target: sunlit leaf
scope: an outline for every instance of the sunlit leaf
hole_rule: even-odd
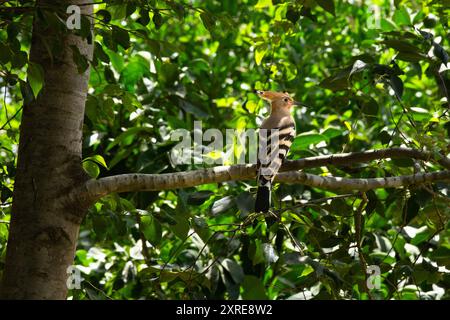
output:
[[[291,149],[292,151],[303,150],[308,149],[309,145],[316,144],[323,141],[327,141],[328,140],[326,136],[322,134],[310,133],[302,133],[295,138],[292,144]]]
[[[255,48],[255,61],[257,65],[260,65],[262,60],[266,54],[268,50],[268,45],[266,44],[261,44]]]
[[[84,161],[82,164],[84,170],[88,173],[91,178],[97,178],[100,173],[100,170],[96,162],[90,161]]]
[[[32,88],[34,96],[37,97],[42,88],[44,84],[44,70],[41,65],[34,63],[29,63],[27,73],[27,78],[31,88]]]

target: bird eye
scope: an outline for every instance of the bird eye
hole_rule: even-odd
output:
[[[288,102],[290,100],[287,98],[282,99],[285,101],[283,102]]]

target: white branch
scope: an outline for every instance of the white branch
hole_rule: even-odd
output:
[[[279,173],[276,178],[277,182],[292,183],[298,183],[317,188],[331,190],[349,191],[352,190],[365,191],[380,188],[395,188],[439,181],[450,181],[450,170],[443,170],[445,171],[440,171],[393,177],[379,178],[357,179],[334,177],[326,177],[309,174],[302,172],[289,172]]]
[[[298,183],[318,188],[334,190],[355,190],[364,191],[377,188],[395,188],[407,185],[450,180],[450,170],[425,173],[395,177],[364,179],[356,179],[320,176],[292,170],[330,165],[349,165],[360,162],[368,162],[376,159],[399,158],[410,158],[427,161],[433,161],[448,169],[450,169],[450,159],[439,155],[433,155],[428,152],[406,148],[393,148],[351,153],[306,158],[298,160],[285,162],[276,178],[276,182],[293,183]],[[203,184],[224,182],[229,181],[254,179],[256,172],[256,165],[235,165],[233,166],[220,166],[206,169],[160,174],[124,174],[88,181],[82,189],[75,190],[67,196],[72,199],[76,198],[88,201],[93,201],[110,193],[120,192],[155,191],[191,187]]]

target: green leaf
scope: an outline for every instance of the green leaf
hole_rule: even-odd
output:
[[[27,75],[27,79],[33,92],[35,98],[36,97],[37,97],[42,88],[44,84],[44,70],[41,65],[40,65],[36,63],[32,63],[30,62],[28,66]]]
[[[104,159],[101,155],[96,155],[88,157],[82,160],[84,161],[82,162],[87,161],[91,161],[96,163],[102,166],[107,169],[108,169],[108,167]]]
[[[179,99],[179,104],[181,108],[185,111],[194,115],[198,118],[208,118],[209,116],[209,114],[204,111],[199,107],[193,104],[188,101],[181,99]]]
[[[411,107],[410,109],[413,120],[418,121],[427,121],[431,119],[433,115],[431,114],[429,110],[423,108],[417,107]]]
[[[342,130],[337,128],[331,127],[330,127],[326,129],[320,134],[324,136],[329,140],[330,140],[333,138],[340,136],[342,136],[343,132]]]
[[[308,149],[310,145],[319,143],[320,142],[324,141],[328,141],[327,137],[326,136],[322,134],[312,133],[302,133],[295,138],[292,144],[291,149],[293,151],[306,150]]]
[[[380,23],[381,29],[385,32],[387,32],[392,31],[397,29],[397,26],[391,21],[387,19],[383,18],[382,17]]]
[[[106,149],[107,152],[117,145],[125,146],[130,144],[138,137],[140,133],[150,133],[154,130],[153,129],[145,127],[132,127],[119,135],[112,143],[110,143]]]
[[[332,214],[337,215],[350,216],[352,213],[352,207],[348,205],[344,199],[333,199],[330,204],[331,212]]]
[[[350,78],[355,74],[361,72],[365,70],[370,66],[363,61],[358,59],[353,63],[352,68],[349,74],[349,78]]]
[[[334,0],[315,0],[320,7],[321,7],[326,11],[330,13],[334,16],[335,16],[335,9]]]
[[[406,25],[404,26],[409,26],[411,25],[411,21],[410,17],[406,8],[406,6],[401,6],[400,8],[396,10],[393,16],[393,19],[395,23],[399,26]]]
[[[376,117],[378,114],[379,108],[378,104],[376,100],[369,96],[364,96],[362,97],[358,97],[358,101],[361,108],[361,111],[365,114],[369,116]]]
[[[242,298],[245,300],[267,300],[267,296],[265,292],[265,289],[260,279],[254,276],[250,276],[246,275],[244,279],[242,286],[243,290],[242,294]]]
[[[311,229],[309,233],[309,237],[316,240],[320,245],[321,247],[330,248],[342,243],[343,238],[341,236],[337,236],[330,232],[325,232],[318,229]]]
[[[126,16],[128,17],[130,16],[136,11],[137,7],[135,3],[131,2],[130,2],[126,4]]]
[[[136,21],[144,26],[148,25],[150,21],[149,11],[145,9],[141,8],[140,11],[140,17]]]
[[[82,27],[78,30],[78,34],[83,38],[88,40],[86,41],[90,44],[92,44],[92,32],[91,27],[92,29],[91,21],[86,16],[82,15],[80,19],[80,27]]]
[[[402,98],[403,92],[403,83],[401,79],[397,76],[394,75],[389,78],[389,83],[396,95],[399,100]]]
[[[111,50],[108,50],[107,53],[110,59],[112,65],[116,71],[120,73],[123,69],[125,65],[124,59],[123,56]]]
[[[5,64],[10,61],[12,53],[9,47],[5,44],[1,42],[0,43],[0,62],[1,64]]]
[[[158,12],[160,11],[155,11],[153,15],[153,16],[152,20],[154,24],[156,29],[159,30],[163,24],[164,22],[162,15]]]
[[[317,18],[316,16],[312,14],[311,8],[310,8],[306,6],[302,6],[301,10],[300,11],[301,16],[302,16],[306,17],[312,21],[312,22],[317,23]]]
[[[339,91],[348,89],[349,85],[349,81],[348,81],[352,67],[353,66],[346,68],[341,70],[336,74],[327,78],[323,79],[320,84],[323,88],[329,89],[335,91]]]
[[[260,9],[265,8],[271,6],[272,6],[272,0],[258,0],[257,4],[255,5],[255,9]]]
[[[176,223],[176,224],[171,226],[171,229],[176,236],[183,240],[185,239],[188,233],[190,228],[189,221],[188,219],[182,216],[177,215],[173,217],[175,219]]]
[[[112,98],[108,98],[101,102],[102,109],[101,107],[101,109],[106,117],[107,120],[112,122],[113,120],[114,122],[115,115],[114,110],[116,105],[115,104]]]
[[[105,23],[109,23],[111,20],[111,13],[110,15],[109,11],[103,9],[96,12],[97,17],[98,16],[100,16],[100,19]]]
[[[88,95],[85,106],[85,111],[87,116],[92,123],[96,123],[98,116],[98,111],[99,107],[98,105],[98,101],[96,97],[92,95]]]
[[[268,50],[268,45],[266,44],[261,44],[255,48],[255,61],[257,65],[260,65],[262,60],[266,54]]]
[[[277,262],[277,261],[279,258],[278,254],[276,253],[275,249],[271,244],[267,243],[263,243],[262,245],[262,249],[264,254],[265,261],[270,264],[273,263]]]
[[[106,81],[111,84],[115,84],[116,82],[115,77],[113,72],[109,67],[105,67],[104,72],[104,76]]]
[[[447,247],[441,246],[436,249],[431,253],[430,258],[434,261],[438,262],[438,263],[443,265],[447,267],[447,269],[450,265],[450,258],[449,260],[450,254],[450,248],[448,245]]]
[[[1,191],[0,193],[1,195],[0,200],[3,204],[4,203],[9,199],[12,198],[13,194],[12,190],[7,187],[3,185],[0,190]]]
[[[216,22],[214,16],[210,13],[206,11],[205,11],[201,13],[200,17],[206,29],[211,32],[214,28],[216,24]]]
[[[150,64],[147,60],[142,57],[138,55],[139,56],[134,56],[130,58],[129,62],[126,66],[122,72],[122,81],[125,86],[126,90],[133,93],[135,90],[135,86],[138,82],[138,81],[142,79],[144,75],[149,75]]]
[[[219,214],[224,212],[234,206],[235,202],[233,197],[229,196],[227,196],[213,203],[211,210],[211,215],[215,216]]]
[[[241,213],[241,217],[247,216],[250,213],[254,211],[254,200],[253,195],[249,192],[241,192],[236,198],[236,200],[237,206]]]
[[[120,97],[123,95],[123,91],[120,86],[121,85],[113,84],[107,84],[103,90],[103,93],[111,97]]]
[[[373,190],[370,190],[366,192],[368,200],[367,206],[365,207],[366,215],[369,217],[372,212],[376,209],[380,202],[376,194]]]
[[[203,190],[190,194],[189,195],[187,201],[188,204],[191,205],[195,205],[197,206],[202,204],[206,201],[213,195],[214,195],[214,192],[207,190]]]
[[[261,240],[257,239],[255,239],[251,244],[249,250],[249,257],[250,257],[253,264],[254,265],[260,264],[261,263],[265,261],[264,251],[263,248]]]
[[[414,161],[412,159],[408,158],[401,158],[399,159],[392,159],[392,162],[395,166],[400,167],[410,167],[410,168],[414,165]]]
[[[129,48],[130,46],[130,39],[128,31],[122,28],[115,26],[113,26],[112,31],[112,36],[114,41],[122,46],[125,50]]]
[[[411,244],[416,246],[426,241],[432,236],[432,232],[429,231],[431,230],[425,229],[424,231],[417,233],[411,241]]]
[[[420,205],[417,200],[415,196],[413,196],[408,199],[403,209],[403,216],[405,216],[404,223],[405,221],[405,225],[409,224],[413,218],[414,219],[418,214],[420,209]]]
[[[300,13],[298,9],[290,5],[286,13],[286,19],[290,21],[294,24],[298,21],[300,17]]]
[[[179,73],[178,66],[175,64],[166,62],[161,64],[160,69],[158,73],[158,77],[159,81],[163,83],[164,85],[169,86],[173,85],[178,79]]]
[[[159,41],[152,39],[146,39],[146,43],[148,44],[148,48],[149,52],[150,52],[154,55],[158,57],[160,57],[161,49],[161,44]]]
[[[78,71],[80,74],[85,72],[88,69],[89,65],[88,60],[80,51],[78,47],[74,45],[70,45],[70,47],[72,51],[73,60],[76,65],[77,65]]]
[[[14,74],[8,74],[5,79],[8,84],[8,85],[13,86],[15,86],[17,84],[18,80],[19,80],[18,75]]]
[[[6,29],[8,37],[8,40],[12,41],[11,40],[16,38],[20,31],[19,24],[14,22],[12,22],[8,24]]]
[[[429,59],[426,54],[422,53],[421,49],[417,47],[409,42],[404,40],[392,39],[388,39],[381,42],[381,43],[400,52],[397,56],[398,59],[413,62],[417,62],[423,60],[427,60]]]
[[[91,178],[97,178],[100,173],[100,170],[98,166],[95,162],[91,161],[84,161],[82,164],[83,168],[88,174]]]
[[[95,48],[94,53],[97,58],[103,62],[108,63],[110,62],[110,58],[109,57],[103,49],[102,45],[98,42],[96,40],[95,44]]]
[[[34,96],[33,91],[31,87],[28,82],[22,81],[24,80],[19,80],[21,93],[24,101],[24,104],[28,104],[34,100]]]
[[[242,267],[235,261],[228,258],[226,258],[221,263],[225,269],[229,272],[234,282],[238,284],[242,283],[244,280],[244,273]]]
[[[179,19],[184,19],[186,14],[186,10],[184,6],[181,4],[174,1],[168,1],[166,2],[177,15]]]
[[[95,233],[96,233],[99,238],[104,239],[106,236],[107,230],[109,225],[107,219],[103,216],[98,215],[94,214],[91,219],[92,219],[93,228]]]
[[[23,67],[27,63],[28,59],[28,57],[27,53],[23,51],[18,51],[20,52],[15,52],[11,60],[11,64],[13,68],[19,69]]]
[[[144,215],[140,217],[142,228],[143,233],[145,237],[152,245],[157,246],[160,244],[162,237],[162,229],[161,225],[153,216],[149,215]]]
[[[391,140],[391,136],[387,131],[383,130],[384,131],[381,131],[379,135],[378,136],[378,137],[380,140],[382,144],[388,144]]]
[[[433,28],[437,25],[438,19],[437,21],[436,17],[430,16],[426,16],[423,20],[424,27],[427,28]],[[416,20],[416,17],[413,19]]]

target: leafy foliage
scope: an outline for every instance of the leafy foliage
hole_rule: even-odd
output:
[[[95,45],[94,57],[91,62],[74,46],[70,49],[80,73],[91,67],[90,85],[83,131],[83,167],[93,178],[128,172],[157,173],[190,170],[204,165],[173,166],[168,154],[174,145],[169,133],[178,128],[192,130],[194,120],[202,120],[204,128],[257,128],[267,111],[264,104],[252,93],[252,89],[286,90],[310,107],[295,110],[298,134],[290,153],[291,158],[401,146],[428,150],[437,155],[448,155],[450,151],[448,44],[448,3],[436,1],[421,2],[400,0],[371,2],[310,0],[304,1],[280,0],[198,1],[185,2],[172,0],[133,1],[113,0],[95,5],[95,31],[91,33],[88,17],[83,17],[80,30],[68,31],[65,27],[65,8],[35,9],[33,1],[21,0],[19,10],[5,1],[0,5],[0,75],[4,102],[0,109],[0,271],[4,261],[14,181],[21,107],[24,101],[33,100],[46,85],[42,66],[28,63],[32,18],[41,19],[58,32],[75,32]],[[254,183],[234,182],[179,190],[113,195],[101,199],[91,209],[82,226],[75,263],[84,276],[83,288],[69,293],[75,299],[199,298],[220,299],[430,299],[449,298],[450,277],[449,184],[440,184],[342,195],[299,185],[278,185],[274,196],[275,210],[281,220],[271,226],[253,214]],[[310,169],[312,173],[360,178],[393,176],[437,169],[437,163],[387,160],[366,164]],[[381,272],[381,287],[372,290],[367,287],[367,266],[378,266]],[[62,52],[61,43],[48,43],[49,56],[54,60]]]

